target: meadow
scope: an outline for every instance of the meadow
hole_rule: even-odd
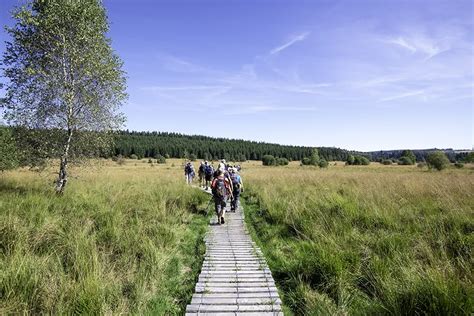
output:
[[[287,167],[262,167],[254,165],[246,166],[244,173],[246,186],[245,201],[247,220],[267,259],[287,309],[287,314],[310,315],[471,315],[474,311],[473,262],[474,236],[474,174],[472,166],[462,170],[450,169],[439,173],[411,166],[383,166],[374,162],[369,166],[344,166],[343,162],[325,169],[300,167],[294,163]]]
[[[180,167],[167,165],[150,165],[144,161],[128,161],[122,166],[110,161],[93,161],[88,167],[76,167],[71,170],[72,175],[64,196],[56,196],[53,191],[54,168],[39,173],[23,169],[0,174],[0,314],[136,314],[181,315],[192,294],[205,249],[202,239],[209,221],[202,211],[209,198],[197,190],[185,186]]]
[[[299,165],[296,161],[281,167],[263,167],[260,162],[244,162],[242,174],[246,190],[243,196],[248,227],[265,254],[281,294],[287,315],[380,315],[445,314],[468,315],[473,313],[474,181],[472,166],[436,172],[411,166],[385,166],[375,163],[368,166],[345,166],[340,162],[325,169]],[[0,174],[0,314],[37,313],[64,314],[152,314],[181,315],[191,297],[204,252],[203,238],[210,218],[204,212],[209,196],[184,184],[182,160],[172,159],[165,164],[150,164],[145,160],[128,160],[122,165],[110,160],[92,161],[87,166],[75,167],[64,197],[53,193],[54,168],[39,172],[21,169]]]

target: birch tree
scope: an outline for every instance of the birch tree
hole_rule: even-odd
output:
[[[108,23],[104,6],[100,0],[34,0],[12,12],[16,24],[12,27],[5,27],[12,39],[6,43],[6,50],[3,56],[3,75],[10,80],[5,84],[6,96],[4,100],[5,118],[9,124],[28,128],[30,130],[56,130],[61,133],[60,142],[55,146],[50,146],[49,150],[57,154],[60,163],[56,187],[57,193],[63,193],[68,179],[68,164],[70,159],[91,153],[109,144],[108,132],[122,126],[124,118],[119,109],[126,97],[126,83],[121,61],[111,48],[111,40],[107,37]]]

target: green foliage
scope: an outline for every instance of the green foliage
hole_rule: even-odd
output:
[[[320,159],[318,165],[321,168],[327,168],[328,166],[328,162],[324,159]]]
[[[188,157],[189,160],[192,161],[196,161],[197,158],[195,154],[189,154]]]
[[[474,163],[474,152],[470,152],[470,154],[469,152],[465,158],[464,157],[464,162],[467,163]]]
[[[277,158],[276,160],[276,164],[279,165],[283,166],[284,165],[288,165],[289,163],[288,159],[284,158]]]
[[[309,147],[293,146],[287,146],[258,142],[232,139],[216,138],[195,135],[191,136],[174,133],[156,132],[144,132],[120,131],[115,133],[114,132],[115,142],[113,153],[115,156],[120,154],[126,157],[133,153],[145,157],[155,157],[158,153],[168,158],[188,158],[189,153],[193,153],[199,158],[207,160],[216,160],[224,158],[230,161],[235,161],[260,160],[267,154],[288,159],[290,161],[299,161],[306,157],[310,157],[312,153],[313,148]],[[338,160],[346,160],[348,151],[337,148],[325,147],[318,147],[319,156],[329,161]]]
[[[356,155],[357,156],[350,155],[347,160],[346,163],[346,165],[369,165],[370,163],[370,162],[367,157]]]
[[[455,167],[459,169],[464,168],[464,164],[460,162],[456,162],[454,165]]]
[[[136,160],[140,158],[136,155],[134,154],[132,154],[132,156],[131,154],[129,158],[131,159],[135,159]]]
[[[18,150],[17,149],[15,140],[12,134],[10,129],[0,126],[0,171],[15,169],[19,164]]]
[[[411,162],[410,164],[414,165],[416,162],[416,157],[412,150],[404,150],[401,155],[402,158],[400,158],[401,161],[403,157],[406,157],[410,160],[404,160],[406,163]]]
[[[270,155],[264,155],[262,158],[262,164],[265,166],[273,166],[277,164],[277,161],[274,156]]]
[[[92,149],[109,147],[111,138],[106,132],[120,127],[124,121],[123,115],[117,112],[126,97],[125,88],[125,76],[121,69],[122,63],[110,46],[110,41],[106,36],[108,29],[107,17],[101,1],[97,0],[71,1],[66,0],[50,1],[34,0],[16,10],[13,15],[16,22],[13,27],[7,27],[7,31],[11,37],[11,41],[6,43],[6,49],[3,55],[3,74],[8,80],[5,86],[6,94],[3,102],[5,106],[5,117],[10,124],[30,129],[57,130],[56,135],[60,137],[55,140],[58,146],[44,146],[50,156],[60,154],[60,170],[57,185],[58,192],[62,192],[67,181],[67,166],[70,158],[89,154]],[[31,140],[38,142],[50,142],[47,138]],[[27,151],[28,156],[34,154]],[[29,133],[20,135],[33,135]]]
[[[355,161],[355,157],[353,155],[349,155],[347,158],[346,163],[348,165],[353,165]]]
[[[431,169],[435,169],[439,171],[443,170],[449,166],[450,162],[445,153],[441,151],[437,151],[430,153],[427,157],[426,162],[429,168]]]
[[[384,165],[392,165],[392,160],[390,159],[384,159],[380,162]]]
[[[160,164],[165,164],[166,162],[166,158],[161,155],[157,155],[157,163]]]
[[[427,163],[425,162],[419,162],[417,165],[417,167],[421,169],[427,166]]]
[[[398,164],[401,165],[412,165],[415,163],[410,159],[412,158],[405,156],[403,156],[399,159]]]
[[[317,148],[313,148],[311,152],[311,156],[308,158],[309,157],[304,157],[302,160],[302,165],[309,165],[318,166],[320,160],[319,153]]]

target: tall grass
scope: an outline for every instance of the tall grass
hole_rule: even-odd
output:
[[[205,202],[206,196],[185,186],[180,169],[161,166],[152,168],[146,163],[128,161],[123,167],[113,163],[100,164],[88,170],[76,169],[72,173],[76,178],[71,180],[64,196],[57,197],[51,190],[54,175],[47,173],[39,174],[24,170],[6,173],[0,176],[0,314],[32,313],[71,314],[75,313],[96,314],[141,314],[145,313],[162,314],[181,314],[190,298],[204,251],[202,240],[207,224],[207,218],[197,211]]]
[[[274,276],[283,294],[284,303],[297,315],[378,315],[382,314],[409,315],[423,314],[440,315],[472,315],[474,308],[473,268],[474,230],[474,179],[472,170],[437,172],[420,171],[413,167],[376,166],[372,167],[332,167],[328,170],[302,167],[270,168],[248,166],[245,171],[247,218],[260,242]]]

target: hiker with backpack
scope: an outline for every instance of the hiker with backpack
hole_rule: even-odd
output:
[[[190,185],[192,184],[193,179],[195,175],[194,167],[190,161],[185,165],[185,166],[184,170],[185,174],[186,183]]]
[[[207,161],[206,160],[204,165],[205,181],[205,190],[208,190],[213,178],[214,170],[214,169],[211,164]]]
[[[243,182],[241,177],[238,173],[236,168],[230,168],[230,177],[233,190],[233,192],[231,202],[231,211],[235,212],[238,207],[239,207],[240,197],[241,191],[242,193],[244,189],[243,186]]]
[[[224,224],[225,222],[224,218],[225,214],[225,209],[227,204],[227,200],[228,196],[232,196],[231,184],[227,178],[225,178],[223,173],[220,169],[217,172],[217,177],[212,181],[211,186],[213,196],[215,204],[215,209],[217,217],[217,224]]]
[[[205,165],[204,161],[201,161],[200,164],[198,171],[199,182],[201,187],[204,187],[205,177]]]

